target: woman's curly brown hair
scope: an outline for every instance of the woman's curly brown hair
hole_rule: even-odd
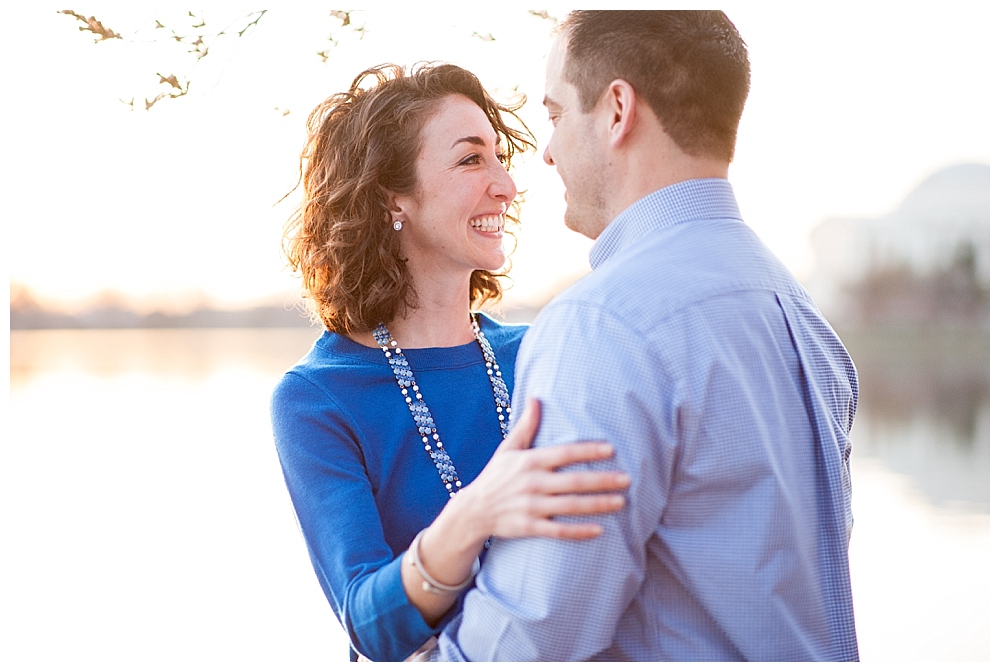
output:
[[[513,155],[535,147],[533,136],[515,112],[525,103],[523,97],[508,107],[495,102],[474,74],[453,64],[424,64],[414,66],[409,75],[398,65],[386,64],[367,69],[356,77],[347,92],[332,95],[312,110],[307,122],[308,134],[300,160],[299,182],[303,188],[303,201],[285,225],[284,251],[293,270],[301,273],[305,292],[312,299],[317,317],[329,331],[340,333],[367,331],[418,305],[405,259],[401,257],[399,239],[390,224],[388,192],[409,195],[417,189],[416,161],[420,151],[421,130],[442,99],[454,93],[467,97],[482,109],[501,140],[508,169]],[[474,270],[470,283],[470,307],[501,298],[500,278],[508,272],[506,267],[500,271]],[[508,212],[508,219],[516,222],[517,202]],[[503,117],[510,117],[515,126],[510,126]]]

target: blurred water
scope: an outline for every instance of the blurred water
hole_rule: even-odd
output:
[[[346,660],[347,640],[321,593],[297,530],[271,441],[267,402],[277,376],[307,350],[317,333],[295,330],[11,331],[11,371],[8,439],[0,475],[6,541],[1,599],[9,615],[2,654],[5,669],[70,669],[97,663],[103,670],[197,668],[327,669]],[[922,411],[885,413],[861,407],[854,433],[855,528],[851,554],[860,650],[864,660],[934,661],[989,660],[989,387],[962,419]]]
[[[9,437],[2,472],[7,549],[3,579],[4,607],[17,616],[6,625],[3,656],[17,662],[4,668],[23,670],[77,669],[96,665],[105,670],[252,669],[329,669],[331,661],[346,660],[347,640],[318,588],[294,519],[271,440],[268,413],[269,393],[279,373],[307,349],[314,336],[307,331],[161,331],[12,332],[11,337],[11,392]]]

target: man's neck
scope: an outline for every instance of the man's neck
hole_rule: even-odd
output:
[[[644,152],[627,155],[624,164],[623,179],[620,185],[604,228],[616,217],[635,202],[661,189],[690,180],[715,178],[728,179],[729,163],[722,160],[693,157],[678,150],[670,155],[658,155]]]
[[[608,208],[601,231],[616,217],[638,200],[661,189],[683,182],[696,179],[717,178],[728,179],[729,162],[724,159],[690,155],[681,149],[664,130],[648,105],[642,104],[637,112],[637,122],[630,136],[613,154],[613,167],[609,174],[614,183],[613,188],[607,190],[608,198]]]

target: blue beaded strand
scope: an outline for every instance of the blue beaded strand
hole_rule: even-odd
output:
[[[376,341],[383,351],[393,372],[413,418],[425,451],[433,462],[450,497],[454,497],[463,486],[450,456],[444,448],[429,409],[416,382],[411,368],[404,354],[385,326],[380,323],[372,333]],[[507,438],[510,409],[509,394],[489,342],[479,328],[477,320],[472,316],[472,329],[483,353],[487,371],[493,390],[502,437]]]
[[[508,428],[510,409],[510,400],[508,391],[491,346],[486,337],[479,328],[478,322],[473,315],[472,324],[472,329],[483,353],[487,371],[494,393],[497,413],[502,435],[506,440],[508,433]]]

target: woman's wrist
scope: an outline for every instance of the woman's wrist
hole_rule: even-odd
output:
[[[478,555],[486,541],[491,538],[494,532],[494,520],[488,507],[482,505],[477,495],[478,491],[474,482],[465,487],[449,500],[439,517],[446,526],[449,537],[462,548]]]
[[[480,561],[478,556],[474,558],[472,566],[467,576],[459,584],[445,584],[430,574],[422,562],[421,551],[421,541],[427,531],[426,527],[417,534],[407,552],[405,560],[415,569],[422,579],[421,588],[425,592],[441,596],[453,596],[467,588],[478,573],[480,568]]]
[[[420,547],[420,556],[427,571],[442,583],[449,584],[459,584],[467,577],[474,561],[483,549],[484,544],[491,534],[488,521],[480,514],[471,497],[464,497],[467,491],[463,489],[456,497],[452,498],[432,524],[424,532]]]
[[[477,529],[482,523],[479,516],[472,513],[463,498],[457,496],[451,499],[431,525],[420,532],[403,556],[400,566],[404,588],[408,599],[420,612],[429,626],[435,627],[440,619],[454,603],[460,593],[470,584],[488,532],[481,532]]]

